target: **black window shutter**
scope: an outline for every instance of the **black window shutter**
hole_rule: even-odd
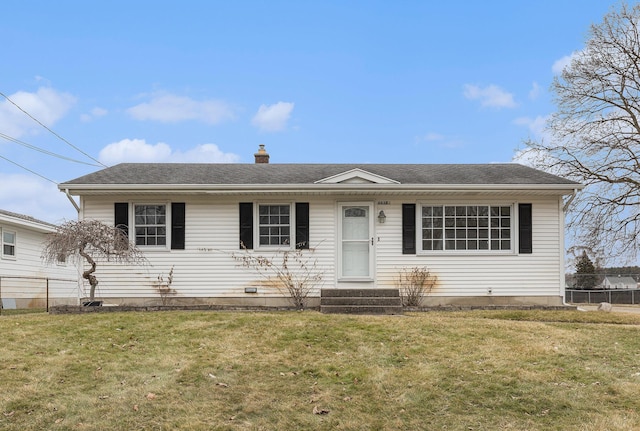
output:
[[[114,223],[116,227],[122,230],[124,234],[128,237],[128,207],[129,207],[128,203],[114,203]]]
[[[416,204],[402,204],[402,254],[416,254]]]
[[[171,203],[171,249],[185,249],[185,203]]]
[[[532,204],[519,204],[519,253],[526,254],[532,254]]]
[[[239,205],[239,213],[240,235],[239,239],[240,241],[239,248],[253,249],[253,203],[242,203],[242,201]]]
[[[296,249],[309,249],[309,203],[296,203],[296,239]]]

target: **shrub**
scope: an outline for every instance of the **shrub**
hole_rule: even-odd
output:
[[[402,268],[399,273],[396,281],[401,295],[404,306],[420,306],[425,296],[430,294],[437,281],[437,276],[433,274],[425,267],[413,267],[411,268]]]

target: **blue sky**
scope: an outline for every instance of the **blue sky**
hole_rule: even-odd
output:
[[[59,136],[41,126],[0,96],[0,208],[55,222],[76,218],[75,210],[55,184],[98,170],[100,166],[128,162],[251,162],[259,144],[265,144],[273,163],[388,163],[477,163],[510,162],[526,138],[540,138],[545,117],[555,110],[548,87],[571,53],[582,48],[590,25],[598,22],[618,2],[601,0],[475,1],[193,1],[55,1],[3,0],[0,36],[4,46],[0,70],[0,92]],[[78,163],[29,149],[26,144],[87,164]]]

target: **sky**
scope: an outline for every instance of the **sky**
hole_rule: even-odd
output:
[[[253,155],[263,143],[273,163],[486,163],[511,162],[526,140],[543,137],[545,120],[555,109],[549,86],[573,53],[582,49],[590,28],[619,2],[606,0],[366,1],[166,1],[2,0],[0,32],[3,47],[0,68],[0,208],[54,223],[77,219],[76,210],[56,185],[121,162],[179,162],[254,163]]]

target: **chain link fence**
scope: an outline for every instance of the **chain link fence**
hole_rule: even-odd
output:
[[[607,302],[613,304],[629,304],[634,305],[640,303],[640,292],[639,285],[640,275],[636,274],[595,274],[571,274],[566,276],[566,280],[565,301],[571,303],[582,303],[597,304],[603,302]]]
[[[41,277],[11,276],[0,276],[0,314],[7,311],[12,310],[48,311],[50,306],[59,305],[72,305],[78,303],[79,294],[78,281],[73,279],[68,279]]]

